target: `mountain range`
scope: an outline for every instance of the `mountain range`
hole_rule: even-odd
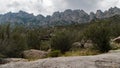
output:
[[[83,10],[74,10],[68,9],[63,12],[59,12],[58,10],[58,12],[54,12],[53,15],[50,15],[46,16],[46,17],[40,14],[36,16],[32,14],[26,13],[28,12],[20,11],[17,13],[7,12],[9,13],[4,14],[0,14],[0,24],[3,24],[9,22],[14,25],[19,25],[19,24],[23,25],[32,26],[50,26],[61,25],[65,25],[73,23],[86,23],[96,19],[102,19],[111,17],[115,15],[120,15],[120,8],[115,7],[111,7],[111,8],[103,12],[101,10],[97,10],[96,13],[92,12],[88,13],[90,14],[87,13]]]

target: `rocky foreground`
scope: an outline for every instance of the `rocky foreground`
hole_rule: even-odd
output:
[[[1,65],[0,64],[0,68],[120,68],[120,52],[116,53],[112,53],[104,54],[93,56],[83,56],[67,57],[63,57],[53,58],[41,59],[36,61],[26,62],[23,61],[19,62],[12,62],[7,64]]]

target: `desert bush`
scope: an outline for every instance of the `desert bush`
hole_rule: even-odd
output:
[[[40,33],[39,30],[32,29],[34,30],[28,30],[27,35],[27,43],[29,46],[29,48],[34,49],[40,49],[41,41],[40,37]]]
[[[50,41],[41,41],[40,51],[41,50],[43,50],[48,51],[50,48]]]
[[[55,34],[56,35],[52,37],[51,40],[51,48],[54,50],[59,50],[63,53],[70,50],[71,46],[73,42],[73,38],[72,33],[66,32],[68,31],[64,32],[66,31],[60,31],[62,32],[58,32]]]
[[[109,41],[110,43],[110,34],[109,30],[106,26],[106,24],[102,23],[97,24],[97,23],[94,24],[89,26],[85,32],[85,34],[84,34],[86,38],[92,40],[93,44],[94,42],[94,47],[101,52],[108,52],[111,48]]]
[[[55,51],[51,51],[48,56],[49,57],[57,57],[61,55],[61,54],[60,50],[53,50]]]
[[[6,57],[2,54],[0,54],[0,58],[3,58]]]

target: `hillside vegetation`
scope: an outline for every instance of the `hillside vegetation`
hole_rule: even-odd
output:
[[[94,20],[89,23],[74,24],[51,27],[44,28],[40,27],[35,27],[29,28],[25,26],[14,26],[9,23],[0,25],[0,57],[22,57],[22,52],[25,50],[34,49],[47,51],[50,49],[52,50],[48,56],[49,57],[65,56],[78,55],[91,55],[108,52],[109,50],[113,49],[110,44],[111,40],[112,39],[119,36],[120,34],[120,17],[119,15],[115,15],[115,16],[108,18],[100,20]],[[91,41],[92,45],[91,47],[86,47],[84,46],[87,41]],[[80,48],[74,48],[76,47],[72,45],[76,42],[78,42],[81,44]]]

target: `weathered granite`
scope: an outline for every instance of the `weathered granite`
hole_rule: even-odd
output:
[[[63,57],[53,58],[41,59],[36,61],[28,62],[13,62],[8,64],[2,65],[1,64],[0,68],[120,68],[120,59],[119,55],[120,57],[120,52],[116,53],[112,53],[104,54],[93,56],[83,56],[67,57]]]

